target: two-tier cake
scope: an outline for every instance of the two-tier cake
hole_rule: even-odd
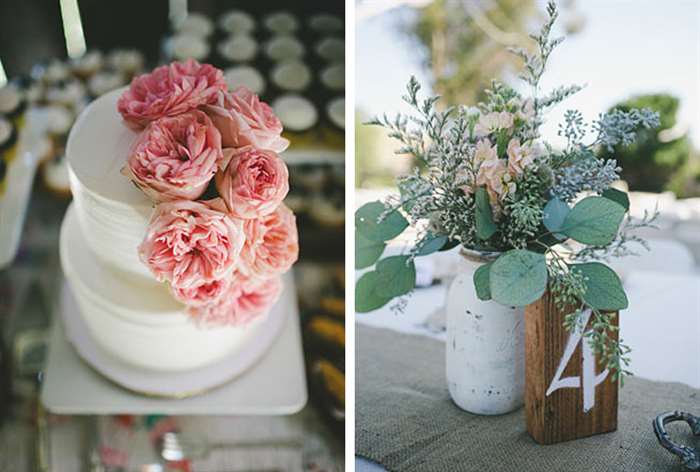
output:
[[[294,214],[281,203],[288,190],[287,167],[277,154],[289,145],[281,136],[282,126],[268,106],[246,88],[228,90],[221,71],[208,65],[190,61],[162,66],[151,73],[135,78],[130,87],[112,92],[96,100],[83,112],[71,131],[66,149],[74,202],[65,217],[61,235],[61,263],[82,318],[95,342],[114,358],[140,369],[175,372],[201,368],[244,350],[254,342],[282,288],[281,274],[289,269],[299,254]]]

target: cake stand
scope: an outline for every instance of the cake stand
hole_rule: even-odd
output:
[[[226,358],[207,367],[183,373],[174,373],[140,370],[123,363],[106,353],[92,339],[78,311],[78,306],[66,282],[63,287],[50,339],[48,358],[41,395],[42,402],[49,411],[58,414],[151,414],[156,413],[186,415],[277,415],[292,414],[302,409],[307,400],[306,384],[295,290],[292,275],[288,274],[284,279],[284,289],[280,299],[270,312],[260,338],[243,352],[231,358]]]

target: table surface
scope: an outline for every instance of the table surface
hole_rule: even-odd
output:
[[[632,359],[631,370],[636,376],[652,380],[684,383],[695,388],[700,388],[700,300],[700,272],[696,269],[682,273],[672,273],[656,270],[631,271],[625,275],[624,284],[630,303],[629,308],[620,314],[621,336],[632,349]],[[370,313],[356,315],[356,322],[370,326],[392,329],[400,332],[427,336],[445,341],[446,333],[425,324],[429,317],[443,306],[446,295],[446,287],[441,284],[415,290],[404,312],[394,313],[389,305]],[[373,471],[384,470],[379,464],[357,457],[356,471]]]

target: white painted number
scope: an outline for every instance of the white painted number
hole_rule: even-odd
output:
[[[581,318],[575,329],[570,334],[563,354],[554,377],[546,393],[546,397],[550,395],[555,391],[562,388],[580,388],[583,382],[583,398],[584,396],[583,409],[584,413],[590,411],[595,405],[595,388],[606,379],[609,372],[607,368],[599,374],[595,376],[595,356],[588,342],[583,342],[582,347],[583,358],[582,363],[582,377],[561,377],[567,365],[571,359],[578,344],[582,342],[585,329],[591,316],[591,310],[589,309],[580,314]]]

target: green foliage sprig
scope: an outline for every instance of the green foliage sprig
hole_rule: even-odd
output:
[[[617,375],[628,374],[629,348],[619,339],[610,313],[627,308],[628,300],[617,274],[601,261],[631,253],[626,244],[643,241],[631,231],[653,225],[655,214],[637,222],[628,217],[629,201],[627,194],[610,187],[620,174],[617,162],[596,156],[596,149],[630,144],[638,131],[658,126],[658,115],[646,109],[614,110],[587,125],[578,111],[567,111],[559,132],[568,142],[563,150],[555,150],[540,139],[539,130],[547,110],[578,91],[580,86],[560,86],[541,98],[538,89],[550,55],[563,38],[549,39],[558,14],[553,1],[547,6],[548,20],[539,33],[531,36],[537,47],[532,55],[522,48],[513,51],[524,60],[523,80],[532,88],[532,96],[524,97],[507,85],[496,83],[485,94],[487,100],[476,107],[459,106],[440,111],[435,108],[440,97],[419,98],[420,86],[414,77],[409,81],[404,99],[415,111],[414,115],[383,116],[368,123],[386,128],[391,136],[403,143],[398,153],[414,155],[423,165],[398,181],[399,196],[361,206],[356,213],[356,264],[359,269],[375,266],[358,280],[356,288],[356,310],[369,312],[411,292],[415,285],[415,258],[460,245],[471,250],[494,252],[497,259],[477,269],[473,279],[478,297],[510,306],[524,306],[534,302],[549,289],[559,310],[568,313],[562,321],[568,330],[576,326],[584,310],[592,310],[591,323],[585,334],[601,362]],[[410,226],[418,231],[418,242],[404,254],[381,258],[387,243]],[[589,129],[597,135],[592,143],[583,143]]]

